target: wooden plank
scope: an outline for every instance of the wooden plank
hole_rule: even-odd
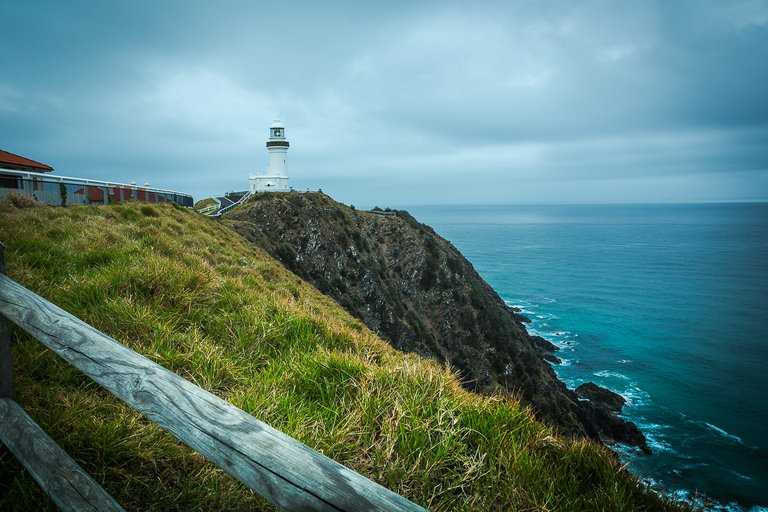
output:
[[[0,312],[113,394],[251,488],[285,510],[301,510],[358,511],[363,510],[412,511],[424,509],[304,445],[133,351],[4,276],[0,276]]]
[[[0,401],[0,439],[22,464],[62,511],[123,511],[122,507],[105,491],[65,452],[53,441],[15,401],[3,397]]]
[[[7,319],[0,313],[0,398],[6,398],[15,399],[15,391],[13,366],[9,328]],[[0,275],[5,274],[4,257],[5,247],[0,241]]]
[[[12,355],[8,320],[0,313],[0,398],[6,398],[15,399],[15,390]]]

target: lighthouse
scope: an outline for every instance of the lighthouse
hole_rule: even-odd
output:
[[[289,143],[286,139],[285,134],[285,128],[279,118],[271,124],[269,135],[266,145],[269,155],[268,167],[265,173],[250,174],[249,179],[249,188],[250,192],[286,192],[290,190],[288,183],[287,166],[287,152],[289,147]]]

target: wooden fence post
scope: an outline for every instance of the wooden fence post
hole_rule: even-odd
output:
[[[7,398],[15,400],[15,391],[13,371],[13,365],[10,341],[9,324],[7,319],[0,313],[0,398]],[[5,247],[0,241],[0,274],[5,274],[4,259],[4,253]]]
[[[103,489],[60,447],[34,421],[15,401],[5,398],[0,398],[0,441],[14,455],[62,512],[124,512],[123,508]]]

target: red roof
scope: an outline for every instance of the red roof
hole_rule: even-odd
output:
[[[16,170],[42,172],[49,172],[53,170],[53,168],[45,164],[2,150],[0,150],[0,168],[3,168]]]

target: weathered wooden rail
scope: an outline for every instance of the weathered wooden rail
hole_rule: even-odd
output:
[[[0,243],[0,385],[0,439],[15,455],[62,510],[122,510],[118,504],[66,455],[15,402],[9,337],[5,318],[16,324],[110,392],[255,491],[284,510],[319,511],[408,511],[425,510],[410,501],[317,452],[230,404],[133,351],[39,296],[2,274],[3,247]]]

